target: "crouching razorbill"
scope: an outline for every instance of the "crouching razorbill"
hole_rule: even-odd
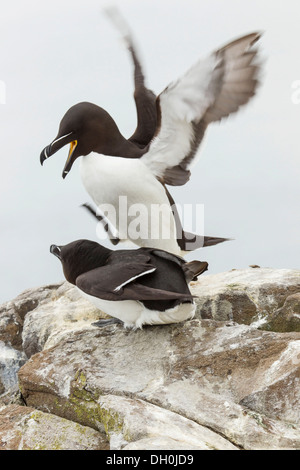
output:
[[[192,318],[195,312],[194,298],[189,291],[188,283],[207,270],[208,263],[199,261],[185,262],[184,259],[164,251],[152,248],[142,248],[131,250],[121,250],[113,251],[93,241],[85,240],[78,240],[63,246],[51,245],[50,252],[59,258],[62,264],[64,274],[67,281],[77,286],[82,295],[103,311],[115,319],[103,320],[93,324],[97,326],[101,326],[121,320],[126,328],[140,328],[144,325],[152,325],[176,323]]]
[[[218,121],[236,112],[254,96],[257,88],[260,67],[257,62],[257,49],[253,46],[260,38],[260,34],[255,32],[244,36],[211,53],[206,59],[200,60],[179,79],[169,84],[157,97],[145,86],[143,73],[129,31],[122,31],[134,63],[135,97],[137,113],[137,127],[133,135],[127,139],[120,132],[115,122],[108,112],[96,105],[88,102],[82,102],[71,107],[61,120],[58,133],[54,140],[42,150],[40,157],[41,164],[65,145],[70,144],[70,148],[62,175],[64,179],[70,171],[75,160],[81,156],[81,176],[84,187],[100,211],[104,212],[108,204],[115,208],[118,216],[120,212],[120,196],[126,196],[128,209],[138,203],[147,209],[146,214],[140,224],[145,229],[141,236],[132,237],[128,230],[123,233],[119,223],[120,217],[110,221],[118,231],[116,239],[133,241],[138,246],[150,246],[180,255],[203,246],[210,246],[227,240],[226,238],[193,236],[183,230],[172,198],[166,186],[178,186],[186,184],[191,174],[191,167],[195,162],[199,146],[210,123]],[[163,215],[155,213],[155,221],[152,211],[153,206],[164,207]],[[128,212],[127,228],[136,217]],[[153,227],[156,237],[152,237]]]

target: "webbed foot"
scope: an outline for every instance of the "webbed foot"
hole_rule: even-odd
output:
[[[109,319],[102,319],[96,322],[93,322],[92,325],[99,328],[104,327],[108,325],[115,324],[122,324],[124,323],[120,320],[116,318],[111,318]]]

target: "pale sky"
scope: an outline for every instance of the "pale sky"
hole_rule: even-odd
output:
[[[90,200],[81,183],[78,160],[65,181],[61,177],[68,149],[63,148],[41,167],[39,157],[41,151],[56,135],[61,118],[69,107],[80,101],[90,101],[104,108],[112,115],[124,136],[129,137],[135,129],[136,119],[133,97],[132,67],[129,56],[116,31],[102,12],[102,7],[110,3],[117,4],[133,30],[147,78],[147,84],[158,94],[173,80],[180,76],[198,59],[240,35],[258,30],[264,32],[260,45],[265,64],[261,88],[253,101],[231,119],[210,127],[200,151],[200,156],[189,183],[182,187],[169,188],[177,204],[205,204],[205,234],[234,238],[231,242],[198,251],[188,257],[208,261],[210,274],[257,264],[263,267],[300,269],[300,183],[300,154],[299,149],[300,95],[296,87],[300,88],[300,64],[299,55],[300,33],[300,4],[298,0],[208,0],[123,0],[112,2],[96,0],[53,0],[46,2],[13,0],[1,6],[0,27],[0,68],[1,170],[0,174],[1,226],[0,238],[1,260],[0,302],[12,299],[24,289],[63,280],[60,262],[48,251],[51,244],[64,244],[80,238],[97,239],[95,221],[78,206]],[[6,89],[4,105],[3,83]]]

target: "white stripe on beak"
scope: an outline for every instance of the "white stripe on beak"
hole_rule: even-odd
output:
[[[72,134],[72,132],[69,133],[55,140],[51,143],[51,147],[54,143],[57,143],[59,141]]]
[[[49,147],[51,153],[51,149],[52,145],[67,137],[73,133],[74,132],[71,132],[55,140],[51,143]],[[46,157],[47,159],[48,157],[47,155],[44,150],[44,153]]]

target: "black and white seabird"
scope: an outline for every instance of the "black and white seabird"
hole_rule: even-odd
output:
[[[182,258],[161,250],[153,248],[142,248],[131,250],[121,250],[113,251],[93,241],[85,240],[78,240],[63,246],[51,245],[50,252],[60,259],[65,277],[67,281],[77,286],[82,295],[107,314],[123,322],[126,328],[140,328],[144,325],[151,325],[177,323],[192,318],[195,312],[194,299],[189,290],[188,283],[207,270],[208,263],[197,261],[187,262]],[[98,326],[104,326],[108,321],[101,321],[94,324]]]
[[[191,173],[191,166],[195,163],[199,146],[210,123],[219,121],[237,111],[254,96],[258,85],[258,75],[260,68],[257,62],[258,51],[254,46],[261,35],[255,32],[244,36],[211,53],[206,59],[200,60],[181,77],[167,86],[157,97],[145,85],[144,77],[129,31],[123,34],[134,62],[135,98],[138,121],[137,127],[133,135],[127,139],[121,134],[114,120],[103,108],[88,102],[82,102],[71,107],[61,120],[57,136],[41,153],[40,160],[41,164],[65,145],[71,144],[62,176],[66,177],[76,159],[81,156],[81,176],[84,187],[100,211],[104,211],[108,203],[116,209],[117,219],[109,221],[116,226],[118,233],[116,240],[131,240],[138,246],[150,246],[168,251],[178,255],[182,255],[199,247],[214,245],[229,239],[224,238],[196,236],[191,245],[191,235],[183,230],[173,199],[168,190],[166,185],[177,186],[184,185],[189,180]],[[126,196],[128,208],[139,202],[147,209],[146,215],[142,220],[141,224],[145,230],[140,237],[131,237],[130,232],[123,233],[119,224],[120,200],[119,196]],[[153,218],[151,210],[155,205],[164,208],[162,217]],[[127,228],[136,218],[136,213],[127,215]],[[153,225],[155,229],[156,238],[152,236]],[[159,223],[159,229],[154,225]]]

